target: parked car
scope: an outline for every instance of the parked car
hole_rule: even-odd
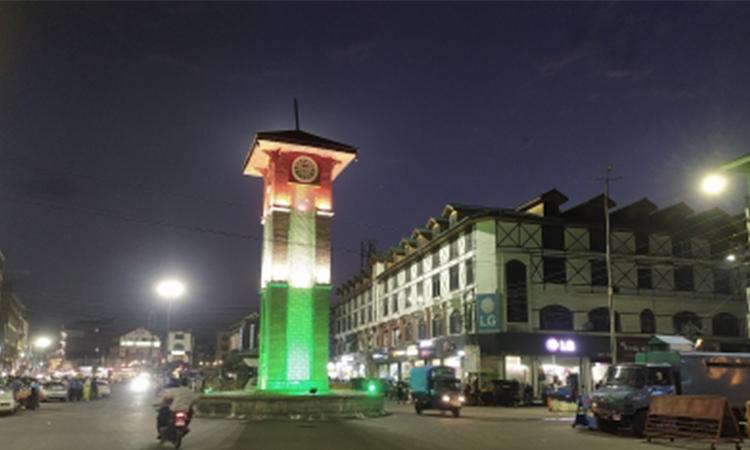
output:
[[[111,388],[109,382],[105,380],[101,380],[97,379],[98,396],[101,397],[109,397],[111,394]]]
[[[62,381],[52,381],[44,384],[43,386],[45,401],[50,401],[55,400],[65,402],[68,398],[68,393],[67,384]]]
[[[17,410],[18,406],[15,400],[13,390],[8,386],[0,383],[0,413],[14,414]]]

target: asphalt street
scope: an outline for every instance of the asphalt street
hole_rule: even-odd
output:
[[[188,450],[260,449],[265,450],[389,450],[524,449],[654,449],[675,448],[708,449],[707,443],[650,444],[624,435],[613,436],[594,431],[570,428],[571,414],[552,414],[541,408],[465,408],[459,419],[428,412],[418,417],[410,407],[388,404],[389,415],[383,418],[334,422],[247,422],[222,419],[195,419],[182,447]],[[112,398],[86,403],[61,403],[43,404],[40,411],[21,411],[15,416],[0,417],[0,447],[6,449],[43,450],[51,449],[100,450],[160,449],[154,429],[154,413],[150,397],[131,394],[122,388],[115,388]],[[732,445],[722,445],[718,448],[731,449]]]

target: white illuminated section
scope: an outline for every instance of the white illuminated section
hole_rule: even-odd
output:
[[[331,275],[330,266],[325,266],[319,265],[321,266],[316,267],[316,283],[321,284],[330,284],[331,279]]]
[[[711,174],[705,177],[704,177],[701,183],[701,188],[705,193],[714,195],[718,194],[722,192],[726,189],[728,183],[727,179],[723,176],[718,174]]]
[[[290,214],[289,236],[288,249],[289,283],[291,287],[300,288],[311,288],[314,282],[315,260],[315,216],[313,211],[295,211]]]

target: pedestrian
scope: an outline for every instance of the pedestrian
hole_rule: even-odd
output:
[[[92,377],[91,382],[91,399],[94,400],[98,398],[98,384],[97,379],[96,377]]]
[[[91,380],[92,379],[88,378],[84,381],[83,386],[83,400],[85,401],[89,401],[91,396]]]
[[[40,386],[36,380],[32,380],[30,384],[30,394],[26,402],[26,410],[37,410],[39,407],[39,396]]]
[[[396,385],[396,391],[397,403],[400,404],[405,404],[405,392],[403,384],[403,382],[399,381]]]

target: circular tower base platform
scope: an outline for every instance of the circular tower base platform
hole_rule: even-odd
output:
[[[385,416],[383,395],[376,396],[356,391],[332,391],[323,395],[297,395],[261,392],[257,391],[230,391],[203,395],[199,400],[196,412],[201,417],[227,418],[245,420],[289,420],[296,421],[358,419]]]

